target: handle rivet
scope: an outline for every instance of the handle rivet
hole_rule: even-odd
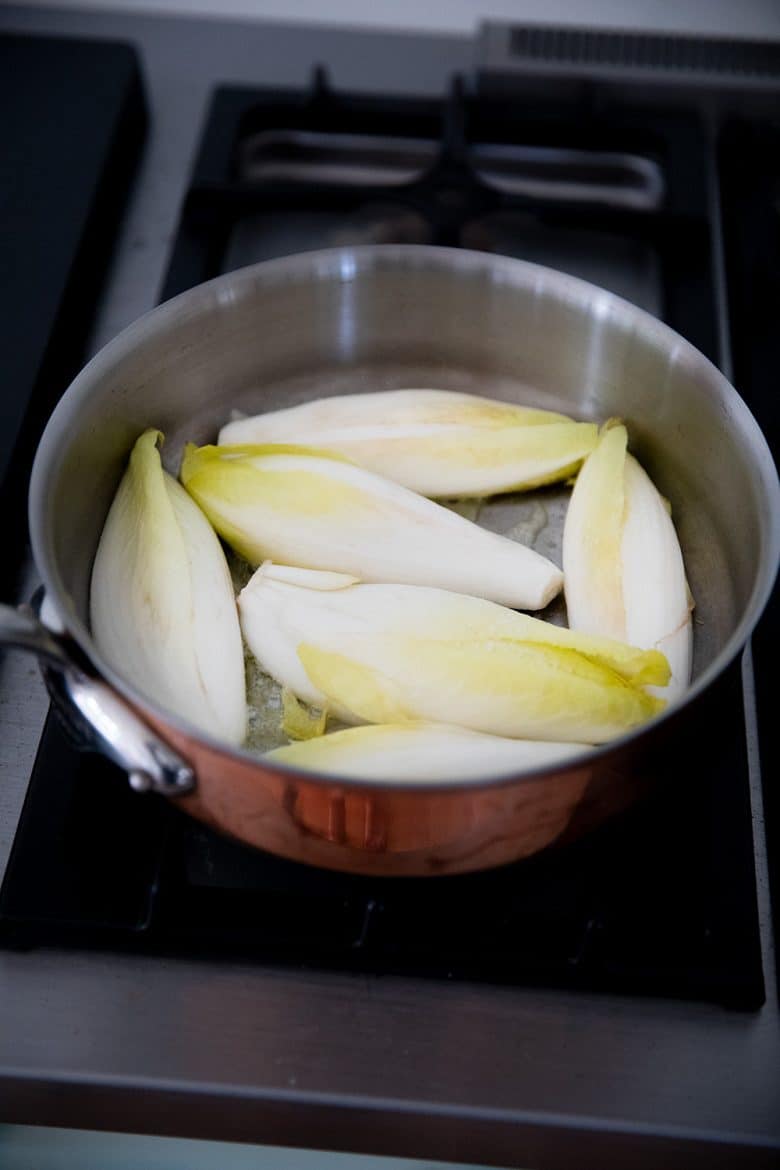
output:
[[[140,770],[133,770],[128,775],[128,780],[131,787],[134,791],[142,793],[149,792],[153,784],[152,778],[147,772]]]

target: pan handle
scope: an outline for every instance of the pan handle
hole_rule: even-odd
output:
[[[12,607],[0,604],[0,645],[24,650],[37,656],[53,703],[79,747],[104,754],[127,772],[130,784],[136,791],[154,791],[166,796],[178,796],[191,792],[195,786],[194,770],[141,719],[126,701],[83,664],[78,650],[65,635],[54,632],[40,621],[30,606]]]

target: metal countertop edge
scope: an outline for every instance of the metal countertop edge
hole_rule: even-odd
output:
[[[778,1165],[780,1139],[774,1136],[595,1120],[570,1115],[442,1104],[301,1090],[256,1089],[243,1085],[182,1086],[172,1081],[150,1080],[141,1085],[132,1077],[106,1079],[84,1076],[0,1072],[0,1122],[7,1113],[15,1124],[40,1124],[40,1108],[45,1098],[48,1125],[184,1137],[295,1146],[349,1153],[480,1162],[501,1167],[531,1160],[538,1170],[560,1170],[570,1167],[573,1147],[578,1150],[578,1170],[597,1165],[602,1170],[658,1168],[660,1158],[685,1157],[685,1168],[734,1169],[738,1153],[740,1170]]]

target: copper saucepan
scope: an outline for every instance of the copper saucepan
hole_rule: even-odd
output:
[[[42,618],[5,608],[0,618],[0,640],[32,650],[46,662],[48,680],[87,741],[125,766],[135,787],[160,790],[186,811],[257,847],[315,865],[373,874],[453,873],[500,864],[534,853],[564,835],[599,821],[635,798],[645,779],[666,771],[686,722],[744,646],[769,596],[780,554],[780,497],[774,464],[762,434],[739,395],[701,354],[650,315],[594,286],[552,270],[498,256],[432,247],[378,246],[308,253],[250,267],[199,286],[147,314],[99,352],[69,388],[48,423],[37,453],[30,491],[30,528],[35,559],[47,593]],[[136,436],[151,425],[166,433],[166,462],[175,472],[184,440],[209,441],[233,408],[257,412],[331,393],[431,385],[517,400],[596,420],[618,415],[627,421],[634,449],[672,505],[697,606],[693,683],[684,703],[648,726],[589,754],[540,772],[454,784],[364,783],[296,772],[211,740],[136,690],[101,658],[88,630],[88,590],[93,556],[110,502]],[[553,487],[522,503],[504,501],[487,509],[487,521],[505,529],[513,507],[542,507],[548,520],[537,547],[555,557],[567,492]]]

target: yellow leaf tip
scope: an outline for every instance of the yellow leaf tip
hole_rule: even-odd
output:
[[[322,736],[326,729],[328,714],[326,706],[317,714],[304,705],[291,690],[285,687],[282,691],[282,729],[289,739],[295,741],[304,741]]]

